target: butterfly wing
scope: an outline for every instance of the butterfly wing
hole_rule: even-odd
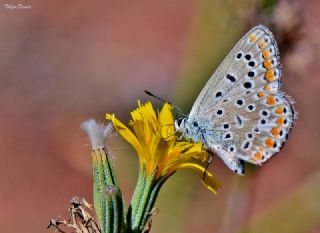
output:
[[[284,93],[280,92],[281,69],[280,60],[277,44],[272,34],[266,27],[259,25],[250,30],[236,45],[227,56],[208,81],[196,100],[189,115],[189,121],[205,122],[205,131],[204,136],[207,146],[221,157],[229,167],[228,160],[243,160],[255,164],[262,164],[279,151],[286,140],[294,121],[294,111],[291,100]]]

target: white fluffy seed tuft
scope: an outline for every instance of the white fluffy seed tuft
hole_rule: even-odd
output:
[[[111,133],[113,129],[112,125],[111,124],[105,125],[101,123],[97,123],[94,119],[89,119],[81,124],[81,128],[86,131],[93,149],[97,149],[100,147],[104,147],[106,143],[105,140]]]

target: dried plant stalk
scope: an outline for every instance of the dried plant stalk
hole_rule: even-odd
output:
[[[96,217],[93,210],[91,205],[83,198],[73,197],[70,202],[71,206],[69,209],[69,220],[67,221],[59,217],[58,219],[51,219],[49,224],[47,228],[55,228],[57,232],[66,233],[70,232],[83,233],[102,233],[97,222]]]

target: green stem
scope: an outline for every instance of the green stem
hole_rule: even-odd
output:
[[[105,177],[106,185],[115,185],[114,178],[114,177],[110,168],[109,161],[109,160],[107,156],[106,151],[103,147],[100,151],[102,163],[104,176]]]
[[[152,190],[147,204],[144,213],[144,215],[141,222],[140,227],[141,228],[143,229],[147,222],[149,218],[153,208],[154,208],[155,203],[160,190],[163,184],[167,179],[168,178],[163,178],[159,180],[155,183],[155,184]]]
[[[92,159],[93,177],[93,185],[94,203],[95,211],[99,222],[101,226],[101,222],[102,218],[101,213],[102,209],[101,208],[101,195],[98,193],[101,193],[100,176],[100,171],[98,165],[97,157],[95,154],[94,149],[92,152]]]
[[[100,149],[96,149],[98,150],[95,150],[95,154],[97,161],[98,175],[99,173],[98,182],[100,183],[96,184],[99,186],[98,191],[96,194],[100,200],[100,213],[96,215],[100,216],[100,220],[101,228],[102,232],[107,232],[107,228],[106,224],[108,216],[107,209],[107,202],[106,198],[103,194],[103,192],[106,186],[106,179],[103,162],[101,156]]]
[[[141,232],[142,229],[143,231],[144,225],[142,225],[142,224],[144,216],[150,212],[148,208],[147,209],[148,205],[150,209],[149,201],[153,201],[154,204],[154,200],[150,200],[155,183],[155,178],[157,171],[156,169],[147,179],[143,186],[138,188],[140,194],[135,196],[140,197],[140,200],[133,200],[139,204],[133,208],[132,211],[133,215],[131,217],[132,220],[131,225],[131,231],[134,232]],[[154,206],[152,205],[151,209]],[[141,192],[140,190],[142,190],[142,194]]]
[[[113,232],[113,219],[114,211],[118,211],[116,210],[114,210],[113,205],[114,194],[112,193],[110,193],[114,191],[111,191],[111,192],[106,194],[105,196],[106,202],[106,207],[105,205],[106,212],[104,225],[105,231],[102,232],[104,233],[109,233]],[[107,186],[106,189],[106,190],[111,188]],[[114,188],[114,186],[111,187]],[[106,192],[108,192],[107,190]]]
[[[146,181],[146,169],[144,168],[140,168],[142,169],[139,169],[138,181],[133,194],[128,212],[128,216],[127,218],[128,222],[128,226],[132,226],[135,217],[137,213],[139,204],[143,193]]]
[[[113,215],[113,233],[118,233],[122,232],[123,228],[123,204],[121,192],[117,187],[115,187],[116,191],[116,195],[115,196],[112,200],[112,205],[114,210]]]
[[[116,177],[107,154],[107,152],[104,148],[93,150],[92,158],[93,156],[92,162],[94,181],[93,188],[94,186],[94,200],[95,210],[100,223],[102,233],[120,232],[124,228],[126,223],[125,218],[124,204],[120,190],[116,185]]]
[[[118,183],[114,169],[112,161],[112,159],[110,159],[109,153],[106,147],[102,149],[103,151],[102,158],[104,162],[104,168],[106,179],[106,184],[109,185],[113,184],[117,189],[117,197],[121,199],[122,202],[120,206],[123,208],[121,212],[122,216],[120,223],[124,225],[123,226],[125,229],[127,224],[126,217],[126,206],[124,201],[122,197],[121,191],[120,191]],[[118,202],[113,201],[114,205],[116,202],[118,206]],[[117,214],[119,212],[114,212],[114,214]],[[118,209],[114,207],[116,206],[113,207],[116,209]]]

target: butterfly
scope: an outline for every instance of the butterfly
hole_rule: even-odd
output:
[[[231,170],[240,175],[244,175],[245,162],[257,165],[261,165],[281,150],[295,121],[295,112],[292,99],[280,90],[281,78],[282,74],[278,47],[273,35],[264,25],[258,25],[245,34],[229,53],[207,82],[194,103],[189,115],[181,117],[175,120],[175,128],[182,136],[195,142],[203,142],[207,151],[220,157]]]

